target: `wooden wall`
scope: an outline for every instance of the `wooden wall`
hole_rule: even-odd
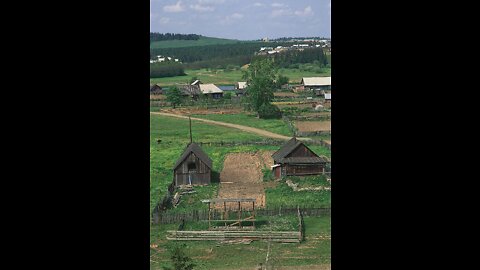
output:
[[[285,171],[287,176],[294,175],[313,175],[322,174],[324,171],[324,166],[321,164],[310,164],[298,165],[286,164],[285,167]]]
[[[210,168],[193,153],[191,153],[177,168],[174,173],[175,181],[175,185],[182,185],[189,184],[189,177],[190,175],[192,185],[201,185],[210,184],[211,180],[211,172]],[[188,167],[188,163],[195,163],[197,170],[189,172]]]

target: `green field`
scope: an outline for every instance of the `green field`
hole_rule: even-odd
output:
[[[214,241],[198,241],[179,242],[165,240],[166,230],[177,230],[179,224],[170,224],[166,225],[150,225],[150,243],[159,246],[150,250],[150,269],[162,269],[170,266],[170,252],[175,245],[185,244],[184,248],[186,255],[190,257],[196,265],[195,269],[251,269],[260,263],[264,262],[269,243],[259,241],[255,241],[248,245],[224,245],[218,244]],[[154,208],[159,199],[166,193],[167,186],[171,183],[173,176],[173,166],[189,141],[189,120],[150,114],[150,210]],[[304,242],[288,244],[276,243],[271,243],[269,259],[274,267],[287,266],[330,264],[330,239],[319,239],[325,235],[330,235],[330,216],[324,217],[304,217],[306,238]],[[280,206],[303,204],[321,206],[328,206],[330,202],[330,194],[319,192],[294,192],[283,183],[279,183],[276,188],[266,189],[266,196],[267,206]],[[239,141],[264,140],[262,137],[230,128],[207,124],[202,122],[192,121],[193,141],[200,142]],[[222,170],[224,157],[231,152],[254,152],[258,150],[277,150],[279,146],[255,146],[251,145],[230,147],[222,146],[209,146],[205,145],[201,147],[213,161],[213,182],[218,178],[218,173]],[[168,212],[188,212],[193,209],[205,209],[206,205],[199,200],[215,197],[218,190],[218,184],[213,183],[207,186],[195,187],[196,193],[185,197],[178,207]],[[233,121],[244,124],[251,121],[250,125],[258,127],[269,128],[280,133],[285,127],[280,123],[268,124],[268,120],[253,120],[247,115],[237,115],[238,120],[233,120],[233,116],[213,116],[216,120]],[[283,230],[296,230],[295,222],[296,216],[292,215],[277,217],[259,217],[258,220],[265,220],[264,224],[265,228],[257,228],[268,230],[270,225]],[[318,154],[330,156],[330,151],[324,147],[313,145],[310,148]],[[186,223],[186,229],[205,229],[206,222]],[[160,144],[156,141],[161,138]]]
[[[192,77],[196,77],[204,83],[212,83],[220,85],[232,85],[239,81],[244,81],[242,78],[242,70],[238,69],[232,71],[216,70],[198,69],[200,70],[184,70],[187,75],[181,76],[170,77],[160,78],[150,78],[150,84],[158,83],[162,86],[171,86],[177,84],[181,84],[188,83]],[[309,71],[302,71],[298,69],[280,69],[279,74],[283,75],[288,77],[291,84],[299,84],[302,78],[303,77],[330,76],[332,71],[328,68],[326,68],[324,73],[317,73]]]
[[[244,41],[218,38],[208,37],[201,36],[198,40],[174,40],[156,41],[151,43],[150,46],[151,49],[164,48],[171,48],[190,47],[199,46],[212,45],[233,44],[241,42],[247,42],[249,41]]]
[[[150,115],[150,206],[151,212],[156,204],[166,193],[167,188],[173,178],[173,166],[189,142],[189,127],[188,120],[157,115]],[[264,140],[264,138],[254,134],[240,131],[235,129],[208,124],[193,120],[192,124],[193,142],[216,142]],[[323,206],[329,203],[329,197],[318,197],[319,193],[311,193],[311,197],[298,193],[279,185],[277,189],[267,190],[267,206],[277,206],[285,204],[284,200],[287,193],[292,197],[291,204],[296,205],[314,204],[318,202]],[[243,152],[254,152],[258,150],[278,150],[279,146],[261,146],[249,145],[224,147],[226,146],[206,146],[201,147],[213,161],[213,171],[212,175],[214,182],[223,167],[223,160],[228,153]],[[201,117],[210,119],[248,125],[259,128],[264,128],[273,132],[288,135],[288,129],[282,120],[266,120],[253,118],[247,115],[209,115]],[[214,183],[211,186],[197,188],[197,192],[187,204],[181,204],[175,211],[187,211],[192,209],[206,207],[198,200],[214,197],[218,185]],[[318,145],[311,145],[306,144],[318,155],[332,156],[329,149]],[[161,138],[160,144],[156,141]],[[309,198],[319,198],[313,200]]]
[[[280,119],[261,119],[257,118],[255,114],[241,113],[243,114],[226,114],[196,115],[191,116],[194,117],[212,120],[230,123],[242,125],[261,129],[269,131],[275,133],[287,136],[291,136],[292,134],[286,122]]]
[[[159,246],[156,248],[150,248],[150,269],[163,269],[163,267],[171,267],[169,250],[172,250],[175,245],[183,245],[186,255],[190,257],[196,265],[195,269],[255,269],[255,266],[265,262],[266,254],[268,249],[268,243],[261,241],[255,241],[248,245],[239,244],[227,245],[218,244],[214,241],[187,241],[183,242],[169,241],[165,239],[166,230],[177,230],[178,224],[171,224],[158,226],[160,225],[151,226],[150,231],[150,243]],[[270,247],[269,260],[274,269],[281,266],[292,266],[311,265],[330,264],[330,248],[331,240],[327,239],[321,239],[322,236],[331,235],[331,219],[328,215],[324,217],[304,217],[305,231],[305,241],[301,243],[291,243],[287,244],[277,243],[271,243]]]

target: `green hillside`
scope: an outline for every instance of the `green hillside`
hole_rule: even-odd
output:
[[[158,49],[169,48],[189,47],[198,46],[212,45],[227,44],[233,44],[245,41],[227,39],[208,37],[201,36],[198,40],[174,40],[156,41],[151,43],[150,46],[151,49],[155,49],[160,48]]]

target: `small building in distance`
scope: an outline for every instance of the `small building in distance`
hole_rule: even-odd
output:
[[[189,144],[175,164],[173,169],[174,171],[174,180],[175,186],[184,185],[207,185],[211,183],[211,179],[212,161],[204,151],[195,143],[189,143]]]
[[[245,95],[247,84],[247,82],[237,82],[235,85],[235,92],[237,96],[241,96]]]
[[[276,152],[272,156],[274,163],[272,169],[273,173],[276,178],[281,178],[287,176],[294,176],[317,175],[325,173],[325,167],[328,162],[328,158],[319,156],[311,150],[302,142],[294,137],[284,145]]]
[[[223,95],[223,91],[215,85],[213,84],[199,84],[199,87],[202,94],[210,97],[214,99],[218,99],[222,97]]]
[[[325,90],[331,90],[331,77],[303,77],[301,83],[305,89],[309,89],[315,91],[318,95],[320,91]]]
[[[156,95],[163,94],[163,90],[161,86],[159,84],[155,84],[150,86],[150,95]]]

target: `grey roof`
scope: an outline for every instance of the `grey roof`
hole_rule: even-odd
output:
[[[308,148],[307,146],[302,143],[304,142],[299,141],[294,137],[290,140],[284,145],[276,152],[272,155],[272,157],[276,162],[285,163],[297,164],[316,163],[320,163],[326,162],[328,161],[324,158],[320,157],[294,157],[284,158],[299,146],[303,145]]]
[[[180,158],[179,158],[174,166],[174,170],[186,159],[191,152],[192,152],[201,160],[211,169],[212,169],[212,161],[204,151],[195,143],[190,143],[184,151]]]
[[[283,158],[279,160],[278,161],[282,163],[297,164],[307,164],[326,163],[327,161],[327,160],[321,157],[290,157],[288,158]]]
[[[301,144],[303,143],[299,141],[294,137],[290,140],[277,151],[272,155],[273,159],[275,160],[279,160],[283,158],[293,151],[295,148]]]

